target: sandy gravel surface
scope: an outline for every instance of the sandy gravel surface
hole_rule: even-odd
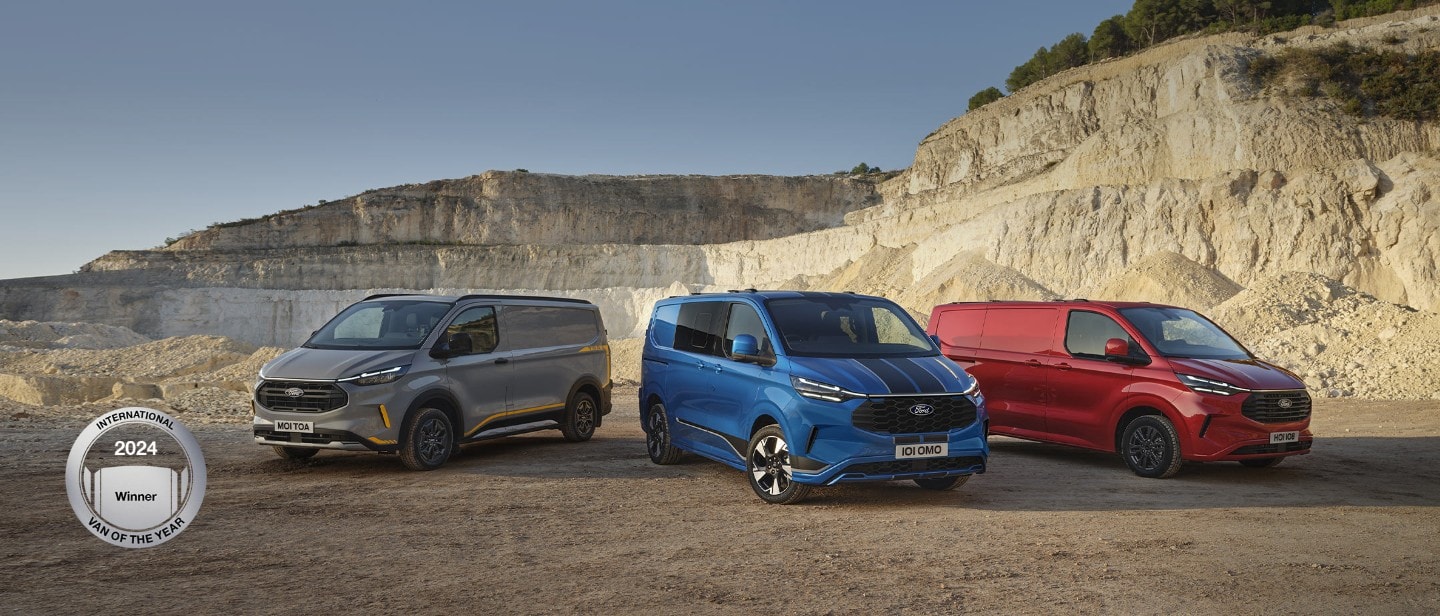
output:
[[[991,471],[953,493],[933,493],[903,482],[822,489],[798,507],[766,506],[753,497],[740,473],[697,458],[675,467],[654,467],[644,455],[632,388],[617,393],[617,409],[591,443],[571,444],[548,432],[469,446],[446,467],[431,473],[406,472],[392,456],[327,452],[308,462],[287,462],[250,443],[243,423],[205,423],[195,426],[209,463],[209,493],[195,525],[170,543],[148,550],[116,549],[87,534],[68,508],[63,485],[64,457],[84,421],[42,414],[18,420],[0,415],[0,463],[10,482],[3,501],[0,613],[191,613],[202,611],[303,614],[361,611],[376,613],[716,613],[852,614],[861,613],[1435,613],[1440,610],[1440,404],[1318,399],[1314,427],[1320,438],[1314,452],[1271,469],[1248,469],[1235,464],[1190,465],[1174,480],[1145,480],[1130,474],[1116,456],[996,438]]]

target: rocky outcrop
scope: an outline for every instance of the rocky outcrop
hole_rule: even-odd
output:
[[[769,176],[567,176],[541,173],[492,171],[476,176],[382,189],[311,207],[274,214],[258,220],[222,224],[184,237],[166,248],[170,251],[239,250],[390,244],[575,246],[593,244],[711,244],[737,240],[774,238],[841,225],[844,214],[879,202],[874,185],[864,180],[832,176],[785,177]]]

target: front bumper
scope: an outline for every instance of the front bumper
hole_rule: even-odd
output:
[[[969,398],[975,405],[974,421],[940,432],[910,433],[886,433],[858,428],[852,420],[857,410],[867,400],[854,400],[842,403],[803,400],[796,403],[797,416],[814,421],[802,422],[799,433],[790,436],[798,441],[792,444],[792,479],[798,483],[812,485],[933,478],[984,473],[988,463],[988,445],[985,435],[987,420],[983,397]],[[947,455],[943,457],[896,458],[897,445],[947,443]]]
[[[1308,413],[1301,420],[1278,422],[1261,422],[1244,415],[1243,406],[1248,395],[1219,396],[1187,392],[1174,401],[1184,416],[1189,446],[1182,447],[1183,459],[1191,461],[1209,462],[1218,461],[1232,461],[1309,454],[1313,443],[1313,434],[1309,431],[1310,417]],[[1282,432],[1298,432],[1298,441],[1272,444],[1270,434]]]
[[[256,444],[306,448],[315,448],[391,452],[399,450],[398,441],[405,408],[402,404],[408,404],[409,395],[397,401],[397,391],[408,392],[392,386],[374,386],[362,387],[345,384],[334,384],[347,392],[347,404],[336,409],[318,412],[282,411],[269,409],[257,400],[254,404],[255,415],[252,421],[252,433]],[[282,432],[274,430],[277,421],[312,422],[313,433]]]

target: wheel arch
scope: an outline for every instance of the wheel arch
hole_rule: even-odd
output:
[[[1167,412],[1164,406],[1147,401],[1132,404],[1126,410],[1119,414],[1113,426],[1111,433],[1110,450],[1120,454],[1120,446],[1124,431],[1128,424],[1139,417],[1151,415],[1165,418],[1174,426],[1181,442],[1182,447],[1188,448],[1187,435],[1181,428],[1183,424],[1174,412]]]
[[[597,410],[595,419],[597,429],[601,424],[603,412],[606,401],[603,395],[603,388],[598,378],[592,375],[585,375],[576,380],[572,385],[565,398],[567,408],[578,393],[586,393],[590,395],[597,406]]]
[[[408,418],[420,409],[427,407],[434,407],[444,412],[451,422],[457,440],[461,439],[464,429],[460,411],[461,407],[458,401],[450,391],[443,389],[428,390],[417,396],[407,409],[405,417],[401,418],[402,434],[402,439],[406,436],[403,432],[408,423]]]

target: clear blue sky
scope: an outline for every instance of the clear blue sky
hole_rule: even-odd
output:
[[[68,273],[108,250],[149,248],[190,229],[352,195],[368,189],[515,168],[558,173],[817,174],[867,163],[889,169],[909,166],[918,140],[964,110],[969,96],[988,85],[1002,86],[1011,68],[1071,32],[1089,33],[1101,19],[1127,10],[1131,0],[951,2],[542,2],[71,2],[10,2],[0,17],[0,278]]]

